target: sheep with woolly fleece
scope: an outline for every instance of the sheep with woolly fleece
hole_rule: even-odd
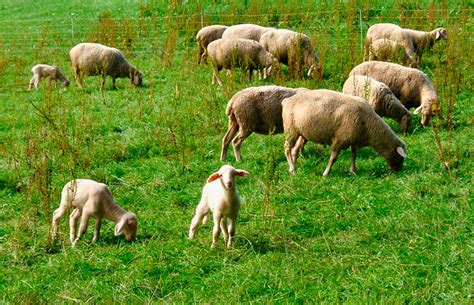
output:
[[[265,49],[271,53],[282,63],[288,66],[290,74],[294,76],[299,75],[303,72],[303,67],[309,68],[308,69],[307,75],[317,79],[322,79],[322,66],[313,47],[311,41],[307,35],[289,30],[283,29],[274,29],[265,32],[261,37],[259,41]]]
[[[266,78],[270,73],[272,69],[279,69],[279,64],[276,58],[270,53],[263,48],[261,44],[253,40],[236,38],[230,39],[219,39],[210,43],[207,48],[207,53],[214,67],[214,72],[212,78],[213,85],[217,81],[221,86],[222,84],[221,80],[218,75],[219,71],[223,68],[230,70],[233,67],[241,67],[244,71],[248,71],[250,81],[251,79],[253,70],[263,70],[264,78]]]
[[[299,92],[291,97],[287,98],[282,102],[283,108],[282,114],[285,134],[285,155],[289,164],[289,171],[294,175],[297,152],[293,151],[298,148],[296,144],[300,137],[318,143],[331,146],[330,160],[322,176],[328,175],[341,150],[351,146],[352,160],[350,172],[355,174],[356,168],[356,153],[358,149],[367,146],[371,147],[380,155],[385,158],[390,168],[396,171],[401,170],[406,156],[406,149],[404,144],[384,121],[377,115],[373,109],[364,99],[331,90],[320,89]]]
[[[382,117],[388,117],[394,119],[399,125],[403,133],[407,132],[411,119],[411,114],[394,94],[387,85],[368,76],[356,75],[351,75],[344,83],[342,91],[343,93],[364,98],[374,109],[376,113]]]
[[[433,85],[425,73],[417,69],[405,67],[401,65],[393,63],[377,61],[368,61],[360,64],[352,69],[349,75],[361,75],[368,76],[387,85],[393,93],[408,110],[412,107],[416,107],[415,114],[422,112],[422,117],[421,122],[423,126],[428,125],[430,119],[433,114],[439,113],[441,109],[439,103],[437,94]]]
[[[227,28],[222,35],[222,39],[232,39],[236,38],[247,39],[253,40],[258,42],[263,34],[268,31],[275,29],[270,27],[263,27],[258,25],[252,24],[237,24],[239,25],[234,25]]]
[[[241,169],[237,169],[229,165],[224,165],[216,172],[209,176],[203,189],[201,199],[196,209],[195,215],[192,220],[189,231],[189,239],[193,239],[201,222],[207,223],[208,214],[212,211],[214,221],[212,247],[214,247],[222,229],[227,248],[230,248],[232,244],[232,239],[235,233],[236,229],[237,220],[240,208],[240,196],[236,186],[235,179],[236,176],[245,177],[250,174],[246,171]]]
[[[87,179],[77,179],[69,182],[64,186],[61,195],[61,200],[60,207],[54,211],[52,225],[52,240],[55,240],[58,230],[59,223],[61,218],[69,209],[74,208],[70,215],[70,241],[73,246],[77,243],[82,235],[86,232],[89,218],[92,217],[96,218],[96,223],[92,242],[95,243],[99,237],[101,224],[103,217],[116,223],[115,230],[115,237],[123,233],[128,241],[133,240],[136,236],[137,228],[138,224],[136,215],[121,208],[114,200],[110,191],[105,184]],[[76,224],[80,217],[79,231],[76,237]]]
[[[253,132],[261,134],[277,134],[283,132],[282,109],[281,104],[282,100],[293,95],[302,90],[308,90],[304,88],[289,88],[280,86],[271,85],[267,86],[251,87],[242,90],[233,95],[229,101],[226,110],[226,115],[229,117],[228,130],[222,140],[221,161],[225,160],[228,148],[231,140],[235,157],[238,162],[241,158],[240,147],[243,141]],[[237,132],[240,133],[234,138]]]
[[[83,80],[84,76],[102,76],[100,84],[100,88],[103,89],[105,84],[106,76],[108,75],[112,77],[113,84],[113,88],[116,89],[115,82],[116,78],[121,78],[128,77],[134,86],[141,86],[142,84],[143,73],[138,70],[135,66],[128,62],[120,50],[96,43],[80,43],[72,48],[70,51],[70,57],[72,68],[75,74],[77,84],[82,88],[84,87]]]
[[[429,32],[406,29],[394,24],[388,23],[381,23],[379,24],[375,24],[369,27],[366,37],[366,55],[377,53],[379,47],[385,45],[379,42],[374,47],[373,43],[381,39],[387,39],[396,43],[404,48],[406,54],[406,58],[410,59],[411,63],[410,66],[415,67],[420,60],[423,51],[432,47],[435,43],[441,39],[447,40],[448,38],[447,31],[443,28],[438,28]]]
[[[201,28],[196,35],[196,39],[198,43],[199,52],[198,63],[199,65],[201,62],[201,60],[207,60],[207,52],[206,52],[208,44],[213,41],[221,38],[223,33],[228,27],[223,25],[212,25]]]
[[[34,85],[37,90],[41,78],[45,78],[47,86],[50,86],[51,81],[55,81],[55,88],[59,79],[62,83],[62,87],[67,87],[70,83],[68,79],[61,72],[58,67],[45,64],[36,64],[31,70],[33,76],[29,83],[29,91]]]

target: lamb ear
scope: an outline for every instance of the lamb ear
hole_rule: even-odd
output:
[[[236,169],[235,171],[235,175],[242,177],[245,177],[249,175],[250,174],[246,171],[241,169]]]
[[[119,236],[119,235],[123,234],[123,229],[126,222],[125,220],[120,220],[122,221],[118,221],[120,222],[116,224],[115,229],[115,236]]]
[[[218,172],[214,172],[216,173],[211,174],[207,180],[208,183],[216,180],[220,178],[220,176]]]
[[[414,114],[419,114],[422,110],[422,108],[424,107],[420,106],[416,108],[414,112]]]
[[[397,153],[404,158],[406,158],[407,155],[403,147],[399,146],[396,149]]]
[[[437,41],[440,37],[441,36],[439,31],[437,31],[435,37],[435,38]]]

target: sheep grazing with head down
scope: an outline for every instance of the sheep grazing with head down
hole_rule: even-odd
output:
[[[376,113],[382,117],[388,117],[397,121],[403,133],[406,133],[411,120],[411,114],[394,94],[387,85],[372,78],[367,76],[357,75],[351,75],[345,82],[342,91],[343,93],[364,98],[374,109]]]
[[[222,35],[222,39],[232,39],[236,38],[247,39],[253,40],[258,42],[263,34],[268,31],[275,29],[270,27],[263,27],[258,25],[252,24],[237,24],[239,25],[234,25],[227,28]]]
[[[302,90],[308,90],[303,88],[296,89],[271,85],[269,86],[250,87],[237,92],[229,101],[226,109],[226,113],[229,119],[228,130],[222,140],[221,160],[223,161],[226,157],[229,144],[232,142],[235,157],[238,162],[241,158],[240,147],[243,141],[253,132],[261,134],[277,134],[283,132],[282,109],[281,104],[282,100],[293,95]],[[234,138],[237,132],[240,133]]]
[[[366,37],[366,54],[370,58],[375,59],[380,47],[386,47],[388,43],[383,43],[379,40],[387,39],[392,46],[397,45],[404,48],[406,56],[405,61],[410,60],[410,66],[415,68],[421,57],[423,51],[432,47],[435,43],[441,39],[447,40],[448,36],[446,30],[443,28],[438,28],[429,32],[419,31],[401,28],[397,25],[389,23],[373,24],[368,30]]]
[[[304,67],[308,68],[307,75],[317,79],[322,79],[322,66],[319,60],[309,37],[304,34],[284,29],[274,29],[265,32],[260,38],[260,42],[264,48],[274,55],[280,62],[288,66],[290,74],[293,76],[300,76],[303,72]]]
[[[387,124],[377,115],[373,109],[364,99],[334,91],[321,89],[303,91],[283,100],[283,119],[285,135],[285,154],[289,164],[289,171],[294,175],[297,153],[293,150],[298,149],[296,145],[299,137],[322,144],[331,146],[330,160],[322,176],[327,176],[338,156],[341,149],[351,146],[352,160],[350,172],[355,174],[356,168],[355,160],[357,149],[367,146],[373,148],[378,154],[385,158],[390,168],[396,171],[401,170],[406,156],[405,144],[398,138]]]
[[[84,88],[83,80],[84,76],[94,76],[98,75],[102,76],[100,84],[100,88],[103,89],[105,84],[106,76],[108,75],[112,77],[113,84],[113,88],[116,89],[115,82],[116,78],[121,78],[128,77],[134,86],[141,86],[143,75],[136,67],[128,62],[123,54],[117,49],[94,43],[80,43],[72,48],[70,51],[71,64],[79,87]]]
[[[223,25],[212,25],[201,28],[196,35],[196,39],[198,43],[199,52],[198,63],[199,65],[203,59],[205,62],[207,58],[207,52],[206,52],[208,44],[213,41],[221,38],[223,33],[228,27]]]
[[[203,189],[200,204],[197,206],[195,215],[192,220],[189,232],[189,239],[193,239],[201,222],[207,223],[208,214],[212,211],[214,220],[212,247],[214,247],[222,229],[227,248],[230,248],[232,244],[232,239],[235,233],[238,215],[240,208],[240,198],[235,181],[236,176],[244,177],[250,175],[247,171],[235,168],[229,165],[225,165],[220,168],[218,172],[213,173],[208,179],[206,184]]]
[[[388,86],[393,93],[408,110],[412,107],[416,107],[415,114],[422,112],[422,118],[421,122],[423,126],[427,126],[432,115],[439,113],[441,109],[439,103],[437,94],[433,85],[426,75],[418,69],[405,67],[401,65],[393,63],[377,61],[368,61],[360,64],[352,69],[349,75],[361,75],[368,76]]]
[[[41,78],[45,78],[47,86],[50,86],[51,81],[55,81],[55,88],[59,79],[62,83],[62,87],[67,87],[70,83],[68,79],[61,72],[58,67],[44,64],[37,64],[30,70],[34,74],[32,79],[29,81],[29,90],[32,88],[33,84],[37,90]]]
[[[250,81],[252,76],[252,72],[255,70],[259,71],[263,69],[264,79],[271,73],[272,69],[279,69],[279,64],[276,58],[270,53],[263,48],[261,44],[253,40],[236,38],[234,39],[219,39],[210,43],[207,48],[207,53],[213,63],[214,71],[212,78],[212,82],[213,84],[217,82],[221,85],[223,84],[218,75],[219,71],[223,68],[230,70],[233,67],[241,67],[244,71],[248,71]]]
[[[86,179],[76,179],[67,183],[62,190],[60,207],[53,212],[52,235],[52,240],[55,240],[58,230],[59,223],[61,218],[69,209],[74,208],[70,215],[70,241],[73,246],[77,243],[82,235],[86,232],[89,218],[92,217],[96,218],[96,223],[92,242],[94,243],[98,240],[100,232],[101,222],[104,217],[116,223],[115,230],[115,235],[117,236],[123,233],[128,241],[133,240],[136,236],[137,228],[138,224],[136,214],[127,212],[115,203],[111,193],[105,184],[99,183],[95,181]],[[81,217],[79,231],[76,237],[76,223]]]

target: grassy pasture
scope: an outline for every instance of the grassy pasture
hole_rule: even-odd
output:
[[[158,302],[235,303],[244,302],[279,303],[313,302],[384,303],[472,303],[473,287],[472,252],[472,156],[473,6],[469,1],[456,2],[368,1],[329,2],[275,1],[195,2],[191,1],[91,1],[87,8],[82,1],[3,1],[0,5],[0,260],[0,303],[145,303]],[[389,22],[427,31],[443,25],[447,29],[450,40],[441,42],[423,56],[420,68],[430,77],[438,91],[443,111],[442,117],[435,118],[429,128],[421,128],[420,117],[414,117],[409,132],[403,137],[394,121],[386,120],[407,145],[408,155],[401,173],[390,173],[384,160],[368,147],[358,153],[358,175],[349,175],[350,152],[343,151],[328,177],[321,177],[329,156],[328,148],[310,142],[298,162],[296,176],[289,175],[283,151],[284,135],[264,136],[252,134],[242,145],[242,162],[237,165],[230,150],[226,162],[250,171],[251,177],[237,181],[243,202],[233,249],[227,250],[222,243],[210,250],[211,225],[201,227],[195,240],[187,241],[187,231],[206,178],[223,164],[219,160],[221,140],[227,129],[226,102],[235,92],[249,86],[276,84],[289,86],[340,90],[350,69],[362,61],[361,38],[372,23]],[[211,86],[212,67],[197,64],[195,35],[202,25],[217,24],[255,23],[305,32],[314,41],[325,70],[323,80],[301,79],[284,79],[247,81],[237,70],[230,78],[221,71],[224,87]],[[104,221],[100,242],[91,245],[93,223],[76,248],[69,246],[67,217],[62,218],[59,241],[52,245],[49,238],[51,214],[59,205],[61,187],[74,177],[89,178],[108,184],[118,203],[139,216],[139,231],[135,243],[113,236],[113,223]],[[79,89],[73,80],[68,57],[69,48],[82,41],[95,41],[117,47],[145,74],[145,87],[133,89],[126,78],[117,80],[118,90],[111,90],[111,79],[101,93],[98,76],[86,78],[86,89]],[[39,90],[27,91],[31,67],[40,62],[59,66],[72,82],[68,89],[47,89],[42,81]]]

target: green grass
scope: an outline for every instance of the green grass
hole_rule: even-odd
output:
[[[247,302],[270,303],[472,303],[473,288],[472,255],[472,133],[472,58],[473,6],[467,1],[439,4],[424,2],[357,2],[343,4],[282,1],[260,1],[168,4],[157,1],[94,1],[86,8],[81,1],[6,1],[0,4],[0,258],[0,303],[142,303],[161,302],[232,303]],[[195,240],[187,241],[187,231],[206,178],[223,164],[219,160],[221,140],[227,129],[226,101],[238,90],[251,86],[273,84],[273,80],[247,82],[238,71],[229,79],[222,71],[223,87],[211,86],[211,66],[197,66],[195,34],[201,26],[201,13],[203,25],[215,23],[230,24],[249,22],[303,31],[313,39],[324,67],[324,79],[320,82],[309,79],[289,80],[275,81],[290,87],[326,88],[340,90],[349,70],[362,60],[359,21],[364,35],[371,23],[392,22],[426,31],[444,25],[450,38],[423,56],[421,67],[436,86],[444,112],[429,128],[423,128],[416,116],[407,135],[401,136],[409,153],[401,173],[390,173],[384,160],[368,147],[358,152],[358,175],[349,175],[350,153],[344,150],[327,178],[321,176],[329,157],[328,148],[309,142],[297,164],[297,174],[291,177],[283,151],[284,135],[264,136],[252,134],[242,145],[242,163],[236,163],[230,150],[227,162],[249,171],[252,176],[237,181],[243,202],[233,249],[227,250],[221,241],[215,249],[210,249],[211,225],[201,227]],[[133,244],[113,235],[114,224],[105,220],[98,244],[90,244],[93,223],[75,249],[69,246],[67,217],[62,218],[59,241],[50,245],[49,234],[52,211],[58,207],[62,185],[74,177],[89,178],[108,184],[118,204],[139,216],[139,233]],[[145,87],[133,89],[126,78],[117,81],[118,90],[111,90],[110,78],[101,93],[97,76],[86,78],[86,89],[79,89],[73,80],[68,57],[69,48],[82,41],[97,41],[117,47],[145,74]],[[42,81],[39,90],[26,91],[32,66],[40,62],[58,65],[73,82],[68,89],[46,89]],[[399,134],[399,128],[393,121],[386,121]]]

